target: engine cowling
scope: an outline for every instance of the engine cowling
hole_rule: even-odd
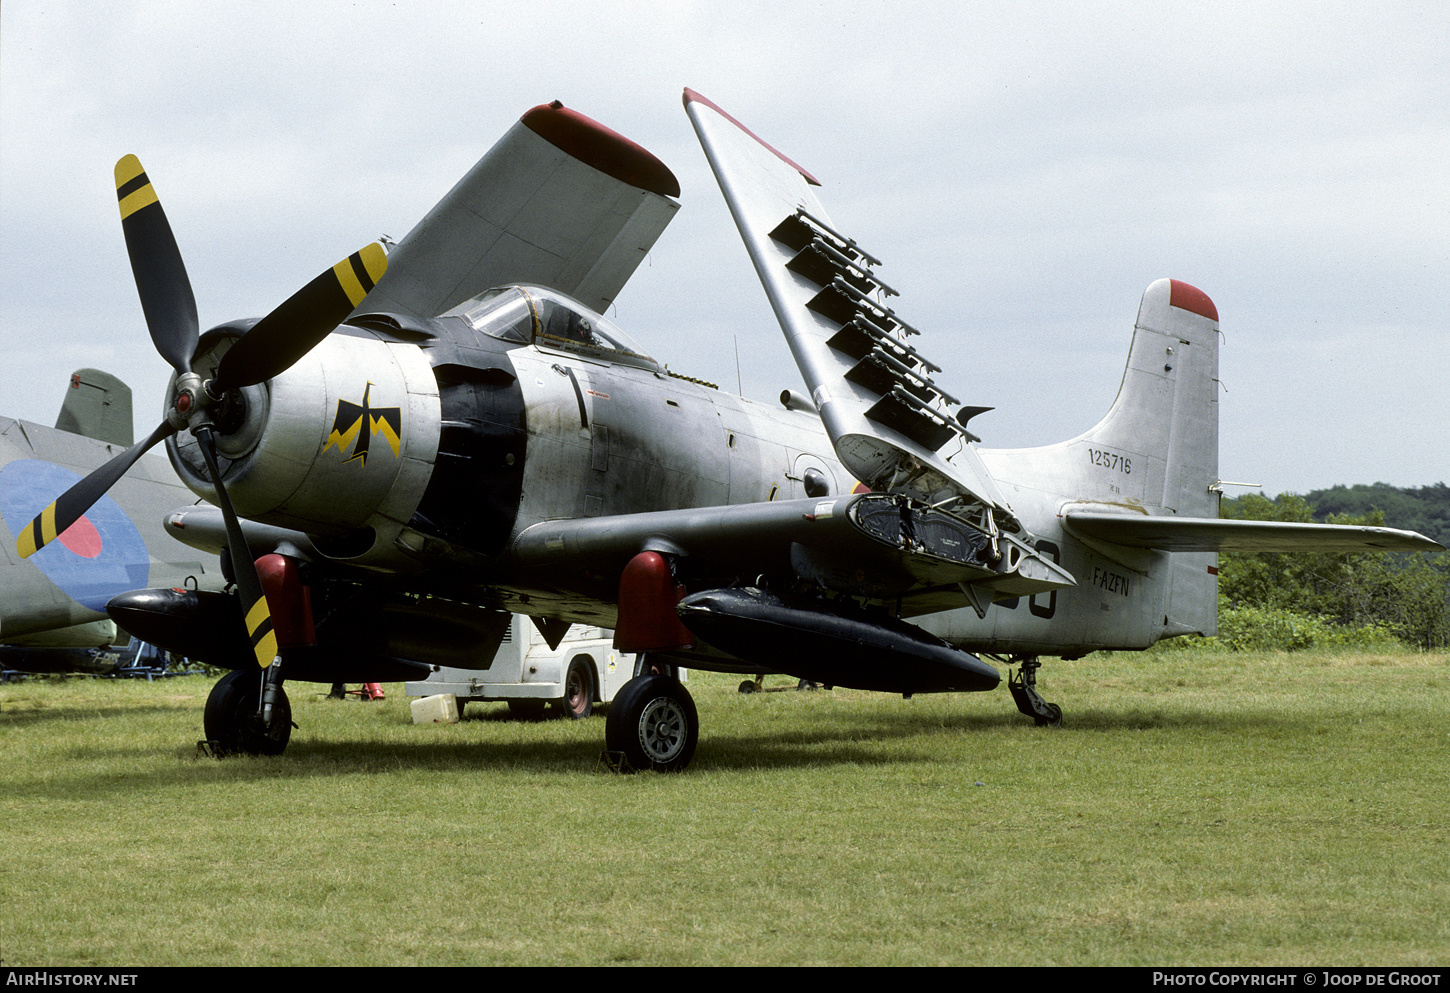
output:
[[[441,420],[438,384],[428,361],[417,345],[385,339],[369,330],[344,326],[324,340],[284,373],[262,384],[242,389],[216,408],[217,445],[223,480],[237,513],[252,520],[309,533],[322,554],[359,563],[399,567],[395,540],[407,524],[427,488],[437,455]],[[198,443],[190,433],[178,433],[167,442],[168,456],[183,482],[202,498],[215,502]],[[193,366],[204,379],[214,375],[217,363],[246,327],[232,324],[203,335]]]

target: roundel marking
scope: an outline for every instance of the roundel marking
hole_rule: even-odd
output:
[[[39,567],[44,575],[74,601],[89,609],[104,613],[107,601],[117,594],[146,586],[149,575],[149,556],[145,543],[133,522],[110,496],[103,496],[88,512],[57,539],[39,550],[27,560]],[[11,532],[25,525],[82,477],[68,469],[39,460],[17,459],[0,468],[0,514]]]
[[[97,558],[103,550],[104,542],[94,524],[87,517],[83,516],[57,538],[70,551],[85,558]]]

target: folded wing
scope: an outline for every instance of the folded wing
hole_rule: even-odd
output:
[[[530,109],[389,254],[387,274],[370,293],[365,310],[435,318],[490,287],[512,283],[532,283],[554,288],[601,312],[608,307],[678,209],[679,184],[668,168],[644,148],[557,102]]]
[[[873,490],[909,493],[936,503],[955,497],[996,514],[998,520],[1016,526],[1009,506],[968,441],[977,440],[964,429],[965,419],[982,408],[964,408],[955,419],[947,410],[959,403],[929,378],[937,369],[907,342],[917,332],[882,302],[896,293],[874,276],[875,259],[833,228],[814,192],[816,180],[698,93],[685,90],[685,106],[793,354],[842,463]],[[954,440],[962,445],[949,461],[938,452]]]

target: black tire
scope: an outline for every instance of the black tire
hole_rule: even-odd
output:
[[[738,693],[743,694],[751,694],[756,692],[758,688],[754,680],[747,679],[741,682],[738,687]]]
[[[569,664],[563,683],[563,696],[554,703],[559,713],[571,719],[580,720],[589,717],[592,712],[594,696],[594,683],[592,666],[588,656],[576,656]]]
[[[254,719],[261,691],[261,673],[255,667],[230,671],[215,684],[208,698],[204,712],[204,729],[208,740],[219,755],[243,754],[260,755],[280,755],[286,750],[292,727],[290,705],[284,689],[279,688],[278,698],[273,708],[271,726],[265,733],[255,725]]]
[[[508,699],[507,704],[512,717],[518,720],[531,721],[537,721],[543,718],[547,704],[545,700],[532,698]]]
[[[610,706],[606,722],[606,746],[609,751],[623,753],[632,769],[665,772],[681,771],[687,767],[697,746],[699,725],[697,711],[690,695],[679,681],[668,676],[648,675],[630,679],[615,697]]]

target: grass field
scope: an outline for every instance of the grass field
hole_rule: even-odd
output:
[[[614,776],[597,768],[604,721],[513,723],[502,707],[480,707],[458,726],[412,726],[400,683],[383,703],[327,702],[313,684],[290,685],[297,730],[284,757],[219,761],[194,756],[209,681],[30,681],[0,686],[0,959],[7,965],[794,964],[1445,965],[1450,957],[1450,654],[1242,655],[1183,652],[1102,655],[1042,668],[1042,691],[1066,712],[1062,729],[1039,729],[1016,713],[1007,693],[903,699],[849,691],[737,695],[735,678],[692,675],[704,733],[692,768],[683,775]]]

